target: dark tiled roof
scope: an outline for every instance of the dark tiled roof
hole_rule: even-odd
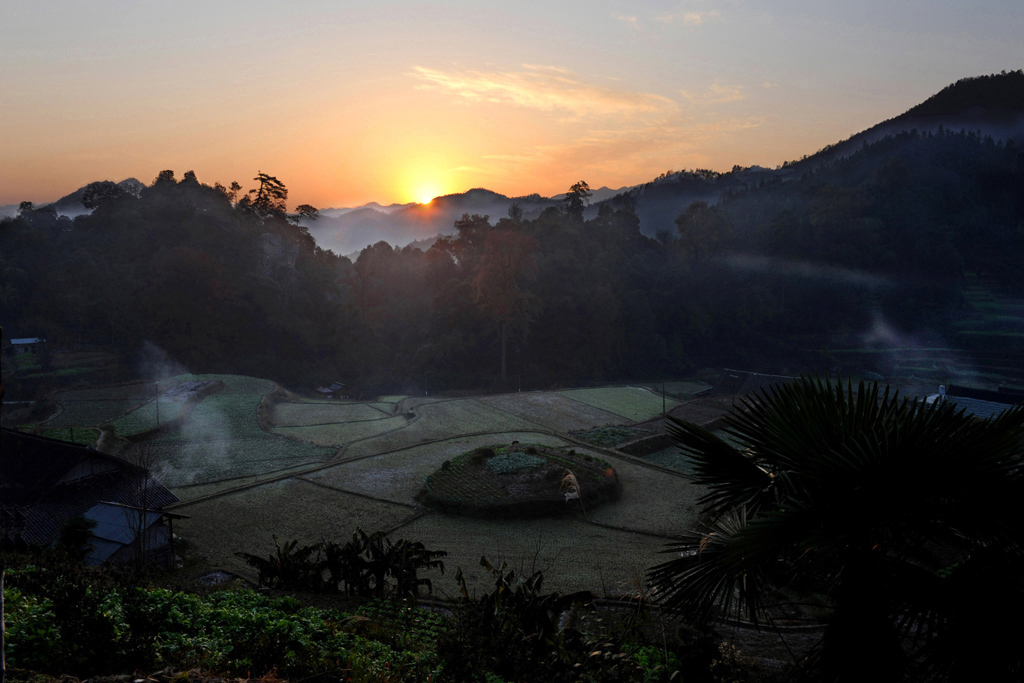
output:
[[[957,396],[951,396],[947,394],[946,399],[948,402],[953,403],[959,408],[964,409],[967,415],[972,415],[980,418],[987,419],[994,417],[1006,410],[1010,409],[1015,406],[1010,404],[967,397]]]
[[[108,502],[137,506],[144,503],[147,508],[158,510],[178,500],[176,496],[141,468],[113,456],[73,444],[2,429],[0,445],[0,506],[7,511],[2,521],[6,524],[17,524],[20,528],[2,530],[7,533],[18,532],[25,541],[47,546],[57,539],[61,529],[70,517],[82,515],[99,503]],[[67,483],[60,483],[67,473],[90,458],[112,466],[108,470]]]

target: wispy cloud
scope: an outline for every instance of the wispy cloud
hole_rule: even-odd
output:
[[[717,83],[713,83],[703,92],[693,92],[682,90],[680,92],[688,101],[704,104],[719,104],[739,101],[745,99],[745,95],[740,88]]]
[[[716,10],[700,11],[677,12],[662,14],[656,17],[655,20],[661,23],[666,24],[680,23],[686,26],[698,26],[719,18],[721,14]]]
[[[559,67],[535,65],[523,65],[520,71],[444,71],[414,65],[411,75],[424,82],[420,87],[448,91],[469,102],[488,102],[505,103],[547,112],[566,112],[577,118],[604,117],[631,118],[656,114],[667,114],[677,110],[677,104],[669,98],[653,94],[599,86],[585,82],[570,71]]]
[[[473,173],[487,173],[487,170],[479,167],[467,165],[462,165],[448,169],[447,170],[448,172],[459,173],[464,173],[468,172]]]
[[[633,15],[612,14],[611,17],[635,30],[641,30],[641,26],[637,17]]]
[[[703,150],[708,142],[728,134],[762,125],[762,119],[732,118],[702,124],[665,120],[615,128],[590,130],[574,139],[559,143],[538,145],[520,150],[513,154],[495,154],[482,157],[488,161],[511,167],[532,167],[545,174],[553,169],[581,169],[613,175],[634,175],[649,171],[650,163],[669,164],[676,168],[681,160],[686,159],[687,163],[698,166],[707,162]]]

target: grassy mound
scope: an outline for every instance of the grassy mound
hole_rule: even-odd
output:
[[[514,442],[510,445],[495,445],[474,449],[443,463],[441,467],[426,478],[422,499],[425,503],[447,511],[485,517],[529,517],[585,513],[604,502],[618,497],[620,486],[615,470],[605,461],[570,450],[562,450],[540,445],[524,445]]]

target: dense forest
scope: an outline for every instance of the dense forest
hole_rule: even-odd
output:
[[[970,132],[892,134],[845,157],[728,190],[717,204],[694,202],[671,223],[641,228],[634,197],[623,195],[601,204],[596,217],[584,221],[587,185],[575,184],[562,208],[550,208],[530,221],[514,208],[504,217],[465,215],[427,251],[377,242],[352,261],[318,247],[299,218],[313,218],[316,210],[305,205],[289,215],[285,185],[261,172],[252,191],[202,183],[189,171],[180,182],[168,171],[135,193],[106,182],[91,185],[84,199],[93,212],[70,219],[24,203],[18,216],[0,221],[0,303],[6,335],[46,337],[54,349],[91,344],[113,346],[132,359],[148,341],[194,372],[233,372],[269,377],[300,388],[337,379],[367,393],[391,388],[526,387],[673,375],[701,367],[740,364],[763,369],[816,370],[820,349],[860,335],[878,322],[917,334],[942,333],[961,315],[965,277],[978,278],[1014,293],[1024,287],[1024,155],[1019,147]],[[707,181],[736,183],[725,174]]]

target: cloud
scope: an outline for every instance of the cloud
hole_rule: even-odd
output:
[[[468,172],[473,173],[486,173],[490,172],[485,169],[479,167],[466,165],[459,166],[447,169],[447,172],[460,173]]]
[[[692,102],[704,104],[719,104],[739,101],[745,99],[745,96],[740,88],[714,83],[708,87],[708,91],[701,93],[693,93],[683,90],[679,92],[688,100]]]
[[[641,30],[640,24],[636,16],[630,15],[612,14],[611,16],[616,20],[625,24],[635,30]]]
[[[680,159],[685,158],[687,163],[699,166],[709,161],[703,150],[706,143],[729,133],[762,125],[761,119],[724,119],[711,123],[701,123],[661,120],[614,128],[588,130],[575,139],[559,143],[538,145],[520,150],[513,154],[492,154],[482,158],[505,167],[528,167],[536,170],[539,175],[550,175],[551,171],[585,171],[620,177],[637,177],[650,172],[650,166],[673,165],[677,168]]]
[[[653,94],[599,86],[587,83],[568,70],[559,67],[524,64],[521,71],[444,71],[418,66],[413,67],[412,76],[424,82],[420,87],[450,92],[469,102],[489,102],[510,104],[546,112],[566,112],[579,119],[598,117],[613,117],[625,119],[654,115],[663,115],[677,111],[678,105],[669,98]]]
[[[685,26],[698,26],[720,17],[719,11],[715,10],[701,12],[697,11],[668,13],[657,16],[655,20],[663,24],[681,23]]]

